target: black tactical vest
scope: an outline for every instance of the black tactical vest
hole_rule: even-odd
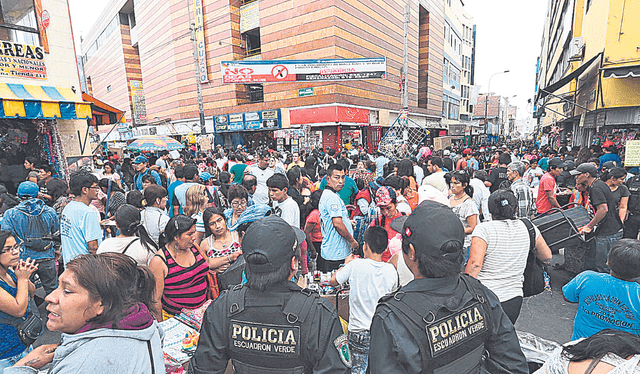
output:
[[[419,346],[423,369],[422,373],[445,374],[479,374],[483,358],[485,341],[489,338],[492,324],[490,317],[490,309],[487,303],[485,293],[477,281],[461,276],[461,283],[454,293],[446,296],[421,292],[405,292],[400,290],[381,299],[380,303],[387,305],[402,322]]]
[[[311,316],[310,311],[317,302],[318,294],[306,289],[288,293],[282,292],[275,293],[253,291],[247,287],[237,286],[230,291],[228,307],[228,349],[236,374],[303,374],[312,372],[312,365],[309,359],[311,352],[306,352],[306,339],[309,335],[306,319]]]

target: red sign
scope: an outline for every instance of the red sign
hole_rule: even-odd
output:
[[[341,122],[363,124],[369,125],[369,110],[349,107],[335,106],[329,106],[325,107],[321,107],[290,110],[290,124],[305,124],[320,123]]]
[[[50,16],[48,11],[47,10],[43,10],[41,16],[42,24],[44,28],[49,28],[50,24]]]

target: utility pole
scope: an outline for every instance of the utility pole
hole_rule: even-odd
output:
[[[194,69],[196,82],[198,105],[199,114],[199,118],[201,134],[204,135],[206,134],[205,122],[204,113],[203,103],[202,90],[199,73],[199,66],[197,48],[196,27],[194,22],[193,24],[189,4],[189,0],[185,0],[187,1],[187,12],[189,17],[191,37],[194,60]]]
[[[408,27],[410,19],[410,5],[409,0],[407,0],[407,4],[405,5],[404,20],[404,50],[403,55],[404,59],[403,63],[403,99],[403,109],[408,113],[408,81],[407,77],[408,73]]]
[[[488,110],[488,102],[491,91],[490,92],[490,87],[491,79],[496,75],[501,74],[505,74],[510,72],[510,70],[506,70],[504,71],[495,73],[491,75],[488,82],[487,93],[485,97],[484,123],[485,131],[485,136],[486,134],[488,139],[488,127],[487,129],[488,122],[488,118],[487,114]],[[499,129],[499,133],[500,135],[500,131]]]

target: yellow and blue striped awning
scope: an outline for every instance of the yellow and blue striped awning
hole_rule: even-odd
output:
[[[90,103],[84,102],[69,88],[46,86],[27,85],[4,83],[0,83],[0,118],[39,119],[86,119],[91,118],[91,107]]]

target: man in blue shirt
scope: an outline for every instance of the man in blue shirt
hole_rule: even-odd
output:
[[[344,203],[336,192],[341,190],[345,182],[345,175],[344,168],[339,164],[332,164],[327,171],[327,185],[322,194],[319,204],[319,211],[322,224],[321,229],[323,240],[321,246],[321,250],[317,260],[317,267],[320,272],[328,272],[338,269],[348,255],[353,251],[358,250],[358,243],[353,237],[353,229],[350,221],[349,214]]]
[[[603,155],[599,157],[600,163],[599,171],[600,170],[602,169],[602,165],[607,162],[610,161],[614,162],[614,163],[616,167],[621,167],[622,165],[621,158],[616,152],[616,148],[614,145],[610,145],[610,146],[603,148],[604,153]]]
[[[70,175],[70,192],[76,197],[65,206],[60,219],[61,243],[62,256],[65,265],[74,258],[80,255],[89,253],[95,254],[102,239],[103,234],[100,225],[99,213],[94,209],[89,206],[92,201],[97,199],[99,187],[97,177],[91,173],[84,171],[78,171]]]
[[[384,167],[389,161],[389,159],[384,156],[384,155],[377,151],[376,150],[377,157],[373,160],[376,165],[376,177],[383,177],[384,171]]]
[[[614,244],[608,255],[609,274],[586,271],[582,272],[562,288],[563,295],[567,301],[579,304],[574,321],[572,340],[591,336],[600,331],[609,328],[625,331],[633,334],[640,335],[640,284],[637,283],[640,278],[640,242],[632,239],[621,239]]]
[[[22,244],[21,260],[25,260],[29,258],[35,260],[38,266],[37,274],[40,279],[46,296],[57,288],[57,277],[56,266],[54,258],[55,252],[53,241],[41,240],[42,236],[51,236],[60,230],[59,220],[55,210],[45,204],[43,200],[37,198],[39,191],[38,185],[30,181],[20,183],[16,194],[23,200],[20,204],[6,211],[2,221],[2,230],[10,231],[15,239]]]
[[[185,183],[184,172],[184,166],[179,165],[175,167],[174,174],[177,179],[168,186],[168,193],[167,208],[170,217],[174,217],[173,205],[173,201],[175,189],[179,186]]]
[[[159,174],[155,171],[148,168],[148,159],[143,156],[139,156],[134,159],[133,163],[135,168],[137,172],[134,178],[134,185],[136,189],[142,192],[143,188],[142,179],[145,175],[150,174],[154,177],[157,185],[162,186],[162,181]]]
[[[341,189],[337,193],[342,200],[345,205],[351,204],[351,201],[359,191],[356,183],[350,176],[345,176],[344,183]],[[319,190],[324,190],[327,185],[327,175],[325,175],[321,181],[319,186]]]

